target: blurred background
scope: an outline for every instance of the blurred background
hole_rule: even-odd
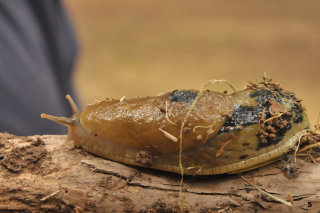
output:
[[[320,26],[320,2],[312,1],[222,1],[206,0],[198,1],[180,0],[174,1],[168,0],[156,1],[152,0],[124,1],[112,0],[96,0],[86,1],[64,0],[74,25],[80,45],[81,51],[74,75],[74,81],[78,95],[83,107],[92,102],[106,98],[149,96],[176,89],[190,88],[198,89],[207,81],[211,79],[227,79],[240,91],[248,80],[262,79],[264,72],[278,82],[287,90],[294,91],[299,99],[303,99],[303,104],[307,109],[312,124],[316,123],[320,110]]]

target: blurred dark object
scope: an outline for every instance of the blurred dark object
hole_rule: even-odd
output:
[[[66,133],[66,129],[60,126],[42,119],[40,117],[41,112],[46,112],[50,114],[70,116],[71,111],[64,97],[66,94],[70,94],[74,97],[71,79],[75,61],[77,54],[77,45],[72,28],[61,1],[57,0],[32,0],[16,1],[0,0],[0,132],[8,131],[7,132],[19,135],[48,134],[62,134]]]

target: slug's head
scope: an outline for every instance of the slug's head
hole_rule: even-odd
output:
[[[66,95],[66,99],[69,101],[73,114],[73,116],[68,118],[69,117],[61,117],[50,115],[43,113],[41,114],[41,118],[45,118],[53,121],[68,127],[68,135],[67,142],[70,141],[74,141],[73,138],[74,137],[72,133],[74,132],[75,127],[80,126],[78,125],[80,122],[80,113],[79,109],[70,95]]]

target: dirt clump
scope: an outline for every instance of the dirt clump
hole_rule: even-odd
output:
[[[152,163],[152,155],[149,155],[151,154],[147,151],[140,151],[139,153],[138,151],[136,158],[136,162],[143,164],[145,166],[150,166]]]
[[[19,147],[10,147],[9,140],[11,135],[7,134],[1,135],[0,144],[0,164],[10,172],[15,173],[20,173],[22,170],[27,169],[30,171],[37,173],[37,168],[38,170],[41,163],[41,159],[47,154],[47,150],[44,147],[44,142],[39,138],[33,139],[29,138],[25,141],[30,143],[28,145]]]
[[[190,211],[187,210],[183,211],[180,211],[180,208],[177,206],[173,206],[167,205],[167,204],[163,202],[160,199],[157,201],[149,207],[146,207],[140,210],[139,213],[148,213],[152,212],[161,213],[176,213],[181,212],[185,213]]]

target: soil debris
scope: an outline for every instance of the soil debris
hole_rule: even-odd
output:
[[[249,84],[246,85],[246,89],[258,90],[262,89],[266,89],[273,92],[278,92],[283,91],[283,89],[280,84],[272,80],[272,79],[265,76],[263,78],[262,76],[262,81],[254,83],[254,82],[249,81]],[[285,93],[288,95],[292,95],[292,93],[290,91],[289,93]],[[284,93],[286,92],[285,90]]]
[[[180,213],[178,212],[186,213],[190,211],[184,210],[180,211],[180,208],[177,206],[170,206],[163,202],[159,199],[159,200],[149,207],[145,207],[140,210],[139,213],[149,213],[153,212],[160,213]]]
[[[32,139],[29,138],[25,141],[30,142],[29,145],[20,147],[16,147],[11,150],[6,148],[4,151],[5,145],[9,144],[8,137],[5,135],[1,137],[1,144],[6,143],[0,150],[1,155],[0,156],[0,162],[2,166],[6,168],[9,172],[18,173],[25,169],[27,169],[35,173],[40,172],[35,170],[39,170],[39,165],[41,165],[41,159],[47,154],[47,150],[44,147],[44,142],[40,138]]]
[[[300,155],[307,156],[307,159],[314,163],[319,163],[320,155],[320,135],[318,126],[316,125],[314,130],[307,130],[305,134],[300,138],[299,145],[297,146],[295,151],[295,155]]]
[[[255,83],[250,82],[245,88],[256,90],[251,95],[251,97],[256,97],[257,102],[260,103],[257,111],[258,121],[260,128],[260,130],[257,135],[261,140],[263,142],[259,144],[259,148],[267,146],[278,143],[282,138],[285,133],[292,127],[293,123],[299,123],[303,120],[301,100],[298,100],[293,93],[288,92],[284,91],[282,87],[278,83],[267,77],[263,77],[263,81]],[[290,110],[286,111],[282,105],[283,99],[293,100],[292,106],[290,106]]]
[[[320,134],[315,130],[308,130],[306,135],[305,133],[305,135],[301,137],[300,143],[303,145],[311,144],[315,144],[319,142],[320,142]]]
[[[148,151],[141,150],[143,151],[138,152],[136,158],[136,162],[139,163],[143,164],[144,166],[148,166],[152,165],[152,155],[150,155]]]
[[[284,113],[285,111],[281,104],[279,102],[275,102],[273,101],[270,106],[270,112],[272,115],[281,114],[279,113]]]

